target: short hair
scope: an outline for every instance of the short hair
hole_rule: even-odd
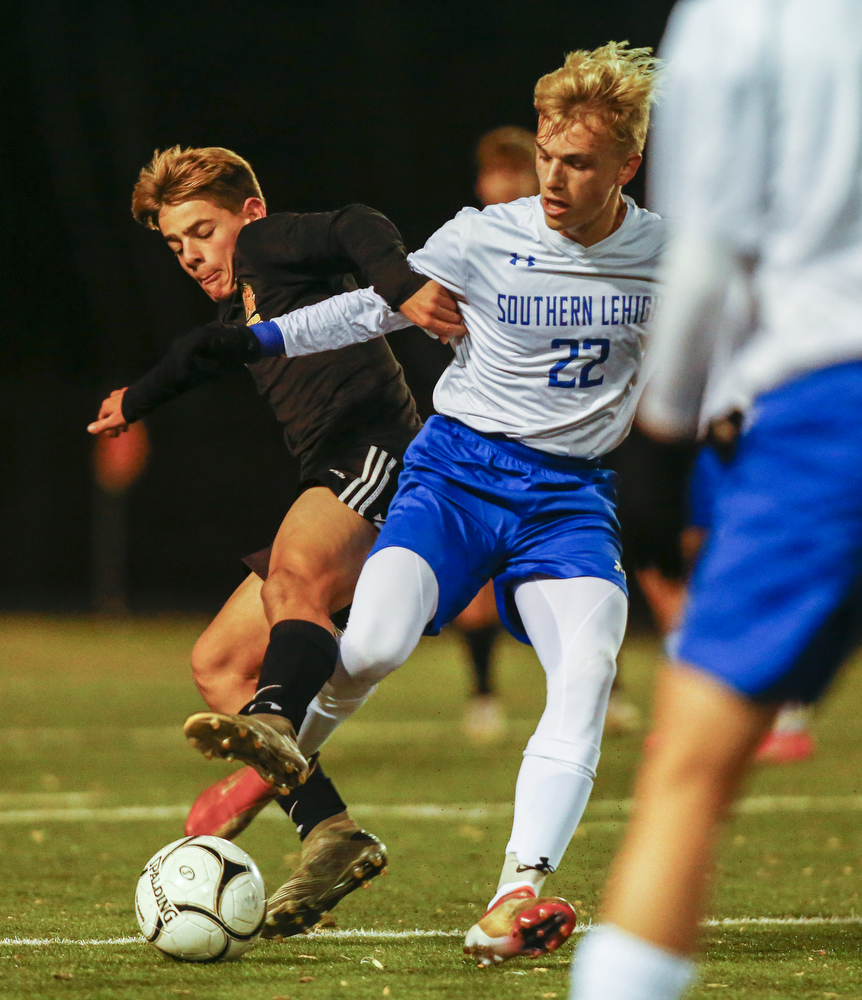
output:
[[[503,169],[515,171],[526,170],[535,170],[535,135],[526,129],[510,125],[493,129],[482,136],[478,143],[476,150],[477,165],[480,170]]]
[[[149,228],[158,230],[158,213],[164,206],[180,204],[199,197],[237,214],[247,199],[253,197],[265,201],[256,177],[249,163],[233,151],[221,147],[183,148],[177,145],[162,151],[155,149],[151,162],[142,169],[133,191],[132,213],[136,221]]]
[[[617,142],[629,152],[641,152],[645,143],[659,62],[650,48],[628,48],[628,41],[612,42],[591,51],[577,50],[568,54],[562,67],[540,78],[534,90],[534,105],[540,116],[548,120],[552,136],[573,123],[596,117],[607,127]]]

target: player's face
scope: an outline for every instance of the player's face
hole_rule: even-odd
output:
[[[512,169],[498,167],[482,170],[477,178],[476,193],[483,206],[505,203],[524,197],[529,197],[538,193],[538,181],[534,170]]]
[[[540,118],[537,140],[537,155],[536,160],[542,206],[548,227],[588,246],[604,238],[615,228],[615,220],[621,210],[620,189],[634,176],[642,159],[641,155],[622,152],[606,127],[599,122],[576,122],[552,136],[548,121]]]
[[[163,207],[159,213],[159,228],[165,240],[178,258],[181,266],[200,286],[211,299],[218,302],[231,296],[235,287],[234,265],[233,260],[237,236],[245,225],[265,215],[265,207],[259,199],[249,198],[237,214],[206,199],[197,199]]]

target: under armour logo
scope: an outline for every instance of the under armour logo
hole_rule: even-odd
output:
[[[549,863],[549,857],[540,857],[540,863],[536,865],[521,865],[520,863],[516,869],[517,874],[530,870],[535,870],[547,874],[552,874],[555,870]]]
[[[614,569],[625,577],[625,573],[622,566],[621,562],[617,559],[614,564]]]
[[[528,267],[534,266],[535,262],[535,257],[532,255],[525,257],[513,252],[510,254],[511,258],[509,262],[511,265],[516,266],[519,261],[526,261]]]

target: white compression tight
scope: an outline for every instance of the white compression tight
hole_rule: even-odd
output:
[[[515,591],[516,606],[547,677],[546,707],[535,732],[527,744],[516,786],[514,823],[506,854],[515,854],[521,864],[557,867],[586,807],[595,774],[608,699],[616,668],[616,657],[624,635],[627,613],[626,597],[617,585],[599,578],[583,577],[568,579],[537,579],[520,584]]]
[[[617,585],[598,578],[582,577],[564,580],[538,579],[519,584],[514,595],[517,607],[547,677],[547,704],[536,731],[528,743],[516,787],[514,824],[507,852],[524,864],[557,866],[587,804],[597,764],[605,713],[627,615],[627,600]],[[389,547],[374,554],[365,565],[357,585],[348,626],[341,640],[341,657],[333,677],[310,707],[298,737],[301,750],[308,755],[318,749],[335,728],[368,698],[378,681],[406,661],[437,608],[438,586],[432,570],[425,560],[408,549]]]
[[[427,623],[437,610],[438,586],[433,572],[426,561],[410,550],[398,547],[388,547],[373,554],[364,565],[356,587],[347,628],[341,638],[339,659],[334,674],[311,704],[299,733],[299,746],[306,756],[316,751],[340,724],[370,697],[378,681],[401,665],[417,645]]]

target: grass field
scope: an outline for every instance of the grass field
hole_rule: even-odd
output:
[[[388,844],[390,875],[346,899],[333,913],[335,929],[278,944],[262,942],[234,965],[194,966],[170,963],[138,939],[132,899],[139,869],[156,849],[181,834],[184,805],[227,767],[207,762],[187,747],[179,729],[185,715],[200,706],[187,669],[188,651],[204,622],[192,619],[101,621],[18,617],[0,619],[0,703],[3,707],[3,781],[0,801],[0,995],[12,997],[195,998],[241,1000],[344,998],[566,998],[571,944],[542,962],[514,961],[494,970],[478,970],[461,954],[461,936],[492,893],[509,827],[509,806],[521,751],[541,708],[544,681],[531,651],[508,639],[501,648],[500,681],[512,722],[505,739],[494,746],[475,748],[459,732],[466,682],[456,640],[445,635],[424,645],[327,748],[328,768],[358,819]],[[816,720],[819,752],[814,762],[757,772],[722,841],[700,983],[693,998],[862,997],[862,864],[859,709],[862,673],[850,669]],[[585,925],[597,911],[606,869],[618,840],[642,734],[606,740],[594,796],[565,861],[546,887],[574,901]],[[240,839],[274,890],[296,863],[298,840],[280,811],[271,806]],[[628,639],[622,659],[628,691],[643,709],[648,705],[657,649],[652,639]],[[791,923],[749,921],[792,917]]]

